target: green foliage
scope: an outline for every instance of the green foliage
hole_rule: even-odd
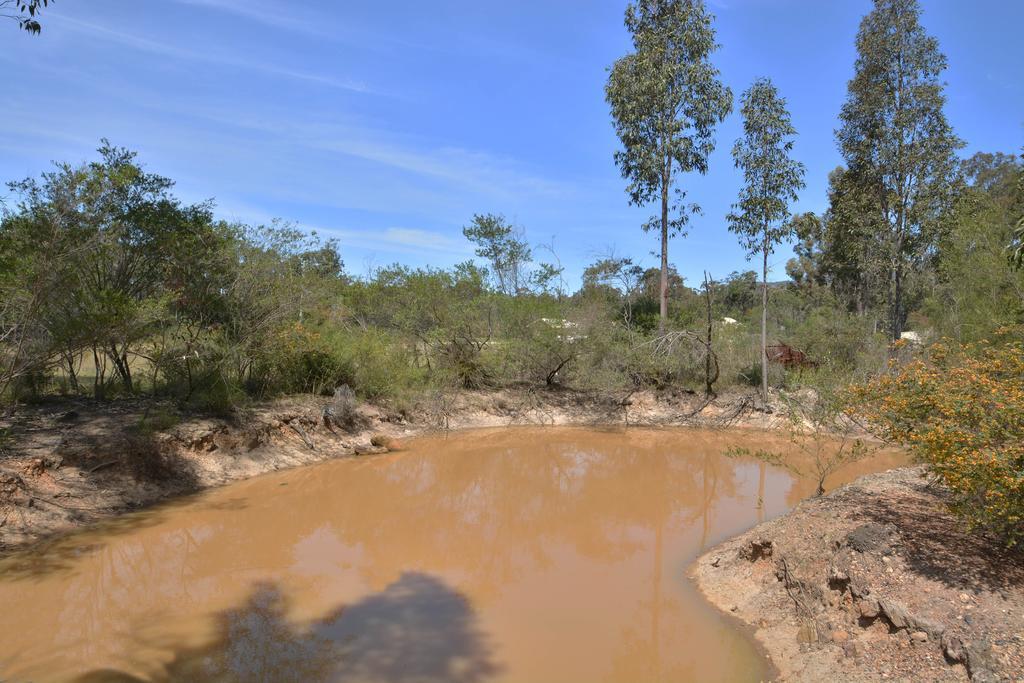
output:
[[[736,167],[743,171],[745,183],[738,200],[728,218],[730,231],[738,235],[748,256],[771,254],[777,244],[791,235],[793,227],[787,222],[789,215],[789,204],[798,198],[797,192],[804,187],[804,165],[790,158],[796,133],[784,100],[770,80],[763,78],[756,81],[741,97],[741,113],[743,117],[744,137],[736,141],[732,152]]]
[[[804,165],[790,158],[795,132],[784,100],[769,79],[758,79],[742,96],[741,112],[744,120],[744,138],[738,139],[732,151],[736,166],[743,170],[745,182],[737,202],[728,216],[729,229],[738,235],[749,259],[755,255],[762,255],[761,383],[763,401],[768,399],[767,318],[768,290],[768,259],[776,244],[789,237],[793,228],[787,221],[789,214],[789,203],[797,199],[797,191],[804,187]]]
[[[993,329],[1024,322],[1024,271],[1015,268],[1006,258],[1005,246],[1012,238],[1018,217],[1024,210],[1024,193],[1017,188],[1024,179],[1024,168],[1015,156],[979,153],[964,162],[965,173],[970,183],[953,206],[948,227],[941,238],[935,260],[934,282],[922,307],[922,312],[938,334],[964,342],[978,341],[989,336]]]
[[[887,326],[891,339],[898,339],[906,324],[905,281],[922,263],[934,246],[943,224],[944,208],[949,206],[958,189],[956,150],[964,144],[955,135],[944,114],[945,99],[941,77],[947,65],[935,39],[927,34],[919,21],[920,9],[917,0],[875,0],[873,10],[863,19],[857,37],[858,55],[846,102],[842,107],[837,138],[853,186],[879,221],[880,232],[868,235],[867,256],[887,270],[886,287]]]
[[[630,202],[638,207],[660,200],[660,213],[643,227],[647,230],[658,227],[661,237],[660,325],[663,330],[668,313],[668,237],[684,233],[691,212],[700,210],[697,205],[684,205],[685,193],[677,184],[677,175],[690,172],[707,173],[709,157],[714,148],[714,127],[732,111],[732,92],[719,81],[719,71],[710,63],[710,56],[717,48],[711,15],[700,0],[639,0],[626,8],[625,25],[632,38],[634,51],[617,60],[611,68],[605,91],[617,135],[623,147],[613,156],[627,185]]]
[[[520,234],[501,215],[489,214],[475,214],[471,224],[463,228],[463,234],[471,242],[477,245],[476,255],[485,259],[490,263],[500,291],[508,295],[518,294],[528,283],[523,269],[533,256],[527,243],[521,239]],[[545,284],[555,277],[554,268],[550,266],[539,274]]]

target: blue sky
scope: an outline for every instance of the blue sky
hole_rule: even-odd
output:
[[[4,94],[4,119],[0,129],[0,178],[7,180],[38,174],[53,160],[86,161],[102,137],[137,151],[149,169],[177,180],[177,194],[189,202],[214,197],[222,218],[262,223],[276,216],[339,239],[348,270],[358,275],[391,262],[444,267],[473,256],[460,231],[475,212],[503,213],[524,229],[531,244],[553,243],[574,288],[584,265],[611,251],[654,265],[655,238],[638,228],[651,211],[630,207],[612,157],[617,145],[603,97],[606,68],[631,46],[621,20],[626,2],[600,0],[380,2],[245,0],[59,0],[44,13],[41,37],[19,33],[13,23],[0,24],[0,88]],[[721,50],[713,58],[737,96],[758,76],[770,76],[787,99],[799,135],[794,154],[808,166],[807,184],[795,211],[824,209],[827,173],[840,162],[832,136],[854,60],[853,38],[869,0],[712,0]],[[947,114],[970,154],[976,151],[1018,152],[1024,144],[1024,68],[1019,48],[1024,2],[1005,0],[923,0],[923,22],[949,58]],[[719,129],[708,176],[683,179],[690,199],[703,205],[687,237],[671,241],[670,257],[690,283],[706,268],[717,278],[748,266],[723,220],[741,184],[728,153],[741,128],[736,112]],[[775,278],[782,278],[789,248],[780,249],[773,260]]]

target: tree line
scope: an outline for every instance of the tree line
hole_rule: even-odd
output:
[[[916,0],[877,0],[858,31],[856,61],[835,138],[846,163],[829,174],[828,209],[821,214],[790,215],[807,171],[793,155],[796,133],[783,96],[768,77],[759,78],[738,98],[744,133],[732,150],[744,182],[726,222],[759,269],[685,283],[668,257],[669,237],[683,233],[694,210],[683,187],[686,173],[707,173],[715,128],[732,110],[733,96],[710,59],[716,48],[713,17],[698,0],[638,0],[625,11],[634,50],[611,66],[605,93],[622,147],[615,155],[632,203],[657,207],[646,228],[659,233],[660,266],[644,269],[630,255],[605,254],[586,267],[580,284],[568,283],[553,245],[531,244],[524,229],[495,212],[470,216],[462,234],[475,246],[477,259],[446,269],[387,266],[361,279],[346,273],[338,244],[285,223],[251,227],[216,220],[212,203],[185,204],[173,195],[173,181],[148,171],[131,152],[104,141],[92,163],[59,165],[39,177],[12,182],[0,225],[0,391],[6,401],[56,390],[100,397],[156,391],[199,406],[220,407],[283,393],[328,391],[345,382],[367,397],[390,400],[436,386],[480,387],[517,384],[595,389],[756,384],[766,396],[770,385],[801,381],[768,364],[768,341],[784,342],[805,351],[823,373],[865,376],[884,368],[904,330],[973,342],[1024,318],[1024,284],[1019,266],[1024,256],[1024,177],[1019,156],[985,152],[960,161],[961,143],[945,119],[941,75],[947,66],[936,41],[921,28]],[[786,283],[769,283],[768,258],[787,239],[795,243]]]

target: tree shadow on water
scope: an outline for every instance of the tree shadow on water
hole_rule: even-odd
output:
[[[310,625],[294,625],[287,620],[288,600],[274,584],[259,584],[243,606],[219,614],[220,638],[209,646],[178,651],[163,673],[145,680],[109,669],[90,672],[76,679],[78,683],[149,681],[230,681],[247,682],[306,681],[405,683],[483,683],[499,673],[485,635],[480,631],[468,600],[436,578],[422,573],[406,573],[383,591],[337,610]]]

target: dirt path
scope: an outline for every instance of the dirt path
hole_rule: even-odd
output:
[[[823,497],[804,501],[787,515],[761,525],[709,551],[694,564],[690,572],[705,595],[717,607],[751,626],[785,681],[1024,681],[1024,555],[1006,553],[997,541],[965,533],[960,523],[946,512],[941,490],[928,484],[921,468],[906,468],[863,477]]]
[[[771,428],[779,417],[754,411],[748,394],[736,393],[709,403],[697,395],[637,393],[622,397],[597,397],[566,391],[496,391],[463,393],[429,398],[404,415],[375,405],[360,405],[355,427],[347,431],[325,425],[322,414],[327,398],[299,397],[247,409],[229,420],[182,414],[173,405],[150,400],[95,401],[65,400],[21,408],[0,422],[0,514],[0,552],[173,497],[267,472],[335,458],[380,452],[399,446],[401,439],[436,430],[528,424],[650,424]]]

